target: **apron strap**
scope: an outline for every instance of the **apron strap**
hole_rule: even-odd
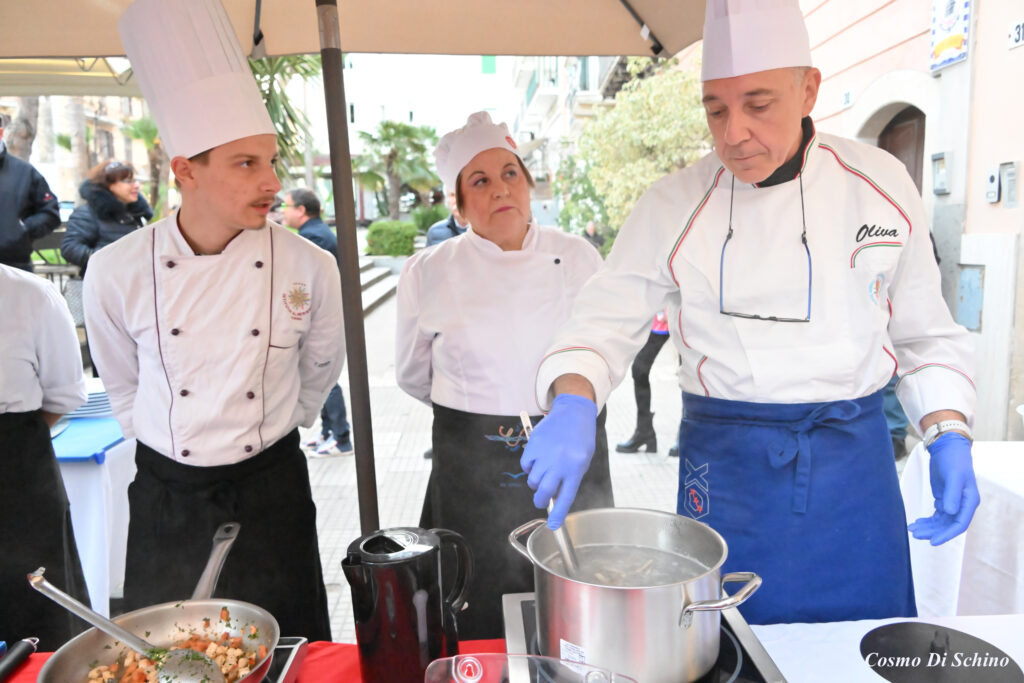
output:
[[[810,432],[817,427],[826,427],[845,431],[849,422],[860,416],[862,412],[861,406],[854,401],[844,400],[824,404],[815,409],[804,418],[798,421],[778,423],[765,423],[765,426],[781,427],[789,431],[779,439],[768,445],[769,461],[773,468],[779,469],[786,466],[795,459],[796,463],[792,509],[795,513],[806,513],[810,484],[812,455],[810,443]]]

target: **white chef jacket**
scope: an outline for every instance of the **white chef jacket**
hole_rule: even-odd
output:
[[[518,415],[522,410],[537,414],[532,382],[540,361],[558,326],[568,318],[572,302],[587,280],[603,263],[597,251],[580,237],[530,223],[521,250],[507,252],[470,229],[463,234],[415,254],[404,266],[397,289],[396,375],[400,388],[419,400],[467,412],[491,415]]]
[[[38,410],[59,414],[72,412],[84,403],[87,397],[79,342],[72,317],[65,301],[53,284],[36,275],[0,264],[0,299],[3,303],[4,322],[0,327],[0,414],[28,412]]]
[[[178,228],[176,214],[132,233],[92,255],[84,286],[85,316],[90,346],[122,430],[164,455],[188,465],[207,466],[231,464],[255,455],[299,425],[311,426],[339,374],[345,357],[339,273],[332,255],[286,229],[270,222],[263,228],[242,231],[217,255],[195,255]]]
[[[975,401],[972,345],[967,332],[953,322],[943,298],[921,198],[901,162],[879,148],[820,133],[809,141],[803,161],[802,180],[811,276],[808,288],[808,257],[800,239],[803,221],[799,180],[762,188],[736,180],[713,152],[694,165],[658,181],[642,196],[621,230],[607,262],[578,297],[571,320],[561,328],[536,376],[537,400],[545,409],[551,404],[551,382],[564,373],[584,374],[593,385],[600,406],[619,382],[644,339],[653,313],[668,305],[672,338],[683,359],[679,382],[685,392],[724,399],[770,403],[824,402],[866,396],[882,388],[895,373],[901,377],[896,392],[914,427],[924,415],[939,409],[959,410],[972,421]],[[810,322],[769,322],[722,315],[720,310],[785,317],[805,317],[810,296]],[[724,253],[732,192],[733,235]]]

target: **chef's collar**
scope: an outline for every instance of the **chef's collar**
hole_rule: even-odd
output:
[[[470,224],[465,233],[467,239],[478,248],[487,253],[505,253],[500,246],[476,233]],[[524,236],[523,243],[519,251],[526,251],[531,250],[535,247],[538,233],[535,227],[533,219],[528,223],[526,235]]]
[[[180,224],[180,208],[173,213],[173,226],[168,232],[170,236],[170,241],[176,252],[169,254],[165,246],[163,255],[172,255],[182,257],[194,256],[198,258],[208,258],[222,255],[233,249],[235,244],[245,243],[249,238],[249,233],[262,235],[262,231],[268,228],[266,222],[262,228],[252,229],[241,229],[224,247],[222,251],[216,254],[197,254],[185,237]]]
[[[759,188],[770,187],[795,179],[802,169],[805,159],[805,151],[810,141],[814,136],[815,130],[811,117],[807,116],[801,120],[802,138],[800,146],[794,156],[780,166],[765,180],[754,184]]]

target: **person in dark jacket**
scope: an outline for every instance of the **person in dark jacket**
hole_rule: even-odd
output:
[[[449,192],[447,196],[448,204],[451,214],[448,218],[437,222],[428,229],[426,237],[426,246],[432,246],[450,238],[463,234],[468,229],[468,222],[461,216],[456,205],[455,192]]]
[[[94,167],[78,190],[86,203],[77,207],[69,218],[66,235],[61,244],[61,253],[68,262],[79,266],[84,274],[87,263],[92,253],[142,226],[153,217],[153,211],[144,197],[139,193],[139,182],[135,179],[133,166],[111,159]]]
[[[31,272],[33,271],[31,254],[33,241],[42,238],[60,225],[59,203],[42,175],[30,164],[10,154],[2,140],[4,129],[9,124],[9,116],[0,113],[0,263]]]
[[[605,238],[597,232],[595,222],[591,220],[586,224],[584,232],[582,236],[591,244],[596,248],[599,249],[605,244]]]
[[[299,234],[333,255],[337,254],[337,238],[335,234],[320,217],[321,204],[316,194],[307,189],[299,188],[288,192],[280,206],[284,222],[290,228],[297,229]],[[306,444],[312,457],[328,457],[351,454],[353,450],[350,438],[350,428],[343,394],[339,385],[335,384],[331,390],[321,410],[321,437]]]

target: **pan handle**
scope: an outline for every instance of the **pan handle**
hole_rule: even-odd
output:
[[[227,555],[240,530],[240,524],[236,522],[226,522],[218,528],[213,538],[213,547],[208,561],[192,595],[191,600],[205,600],[211,597],[216,585]]]
[[[520,526],[514,530],[508,535],[508,539],[511,545],[533,565],[533,561],[526,547],[519,541],[519,537],[531,532],[546,522],[544,519],[535,519]]]
[[[761,577],[754,572],[736,572],[725,574],[721,579],[721,587],[727,583],[746,582],[736,593],[730,596],[726,596],[718,600],[699,601],[684,605],[680,613],[679,626],[686,628],[690,626],[694,612],[703,611],[720,611],[738,606],[744,602],[758,589],[762,582]]]

